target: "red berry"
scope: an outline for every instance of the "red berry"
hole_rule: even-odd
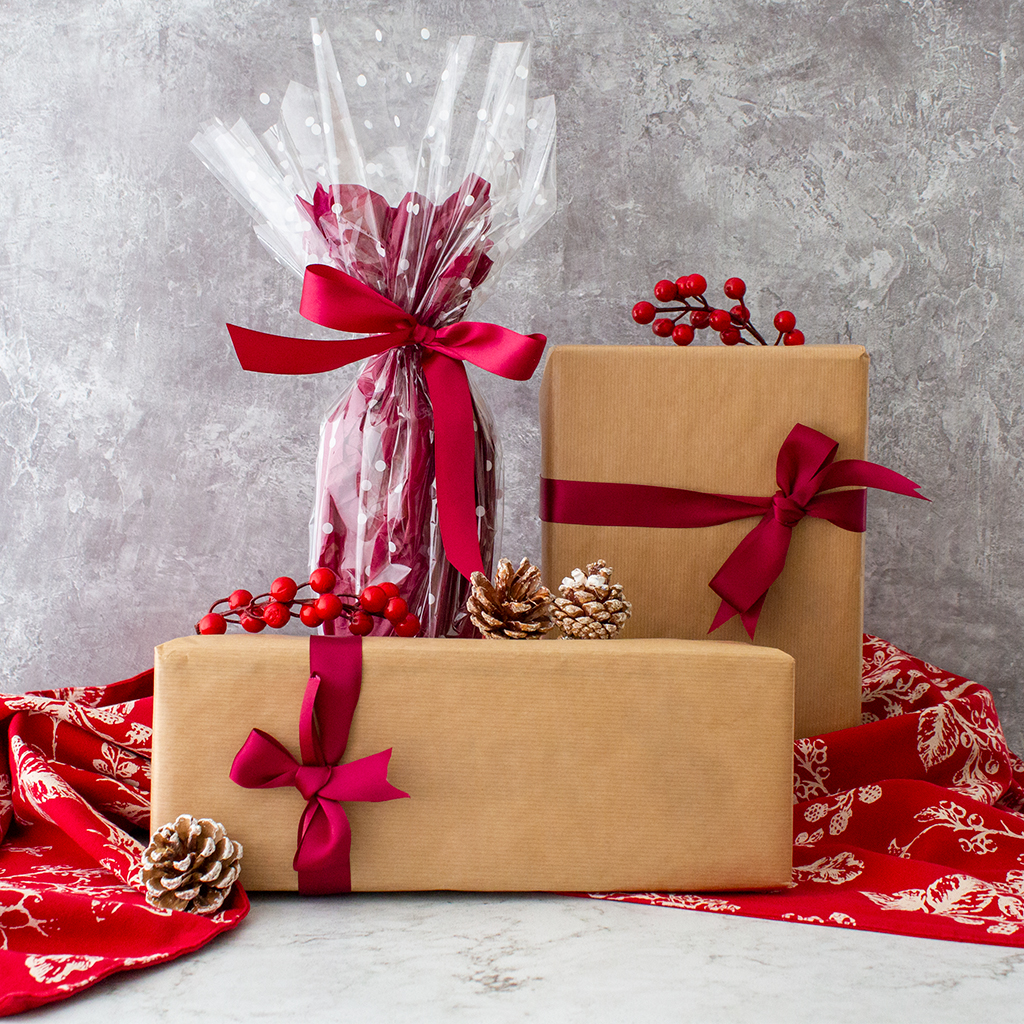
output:
[[[343,609],[342,603],[339,597],[332,593],[325,593],[316,599],[313,606],[318,616],[324,621],[332,620],[338,617],[341,613]]]
[[[741,339],[741,333],[736,327],[727,327],[720,332],[720,339],[723,344],[731,346],[738,344]]]
[[[708,327],[710,323],[710,311],[701,309],[702,310],[693,310],[690,314],[690,322],[695,329],[703,329]]]
[[[676,283],[666,279],[658,281],[654,287],[654,296],[661,302],[670,302],[676,300],[678,293]]]
[[[684,299],[693,295],[689,290],[689,277],[685,275],[678,278],[675,283],[677,292],[677,298]]]
[[[672,335],[672,339],[677,345],[684,346],[688,345],[693,341],[695,334],[694,328],[688,324],[680,323],[675,326]]]
[[[309,580],[309,584],[312,590],[319,594],[326,593],[334,589],[337,582],[336,574],[330,569],[326,567],[319,567],[310,574]]]
[[[380,586],[369,586],[363,590],[360,596],[359,601],[363,609],[369,612],[378,614],[383,612],[388,600],[387,596]]]
[[[202,635],[211,635],[224,634],[227,628],[227,624],[223,615],[211,612],[203,616],[199,621],[196,628],[198,633]]]
[[[257,633],[263,630],[266,624],[262,619],[242,613],[240,617],[240,621],[242,628],[251,633]]]
[[[389,599],[400,596],[400,591],[396,584],[389,581],[385,581],[379,584],[380,589],[383,590]]]
[[[724,294],[729,298],[739,300],[743,298],[746,290],[746,286],[744,281],[736,276],[726,281],[724,287]]]
[[[408,612],[408,607],[406,601],[400,597],[394,597],[389,599],[384,610],[384,617],[393,624],[396,624],[404,619]]]
[[[394,634],[400,637],[413,637],[419,634],[421,626],[417,617],[411,613],[394,625]]]
[[[644,325],[651,323],[655,316],[657,311],[652,303],[645,301],[641,301],[634,306],[632,312],[632,316],[635,322],[639,324]]]
[[[268,603],[263,610],[263,618],[266,624],[276,629],[282,627],[290,620],[291,614],[287,606],[275,600]]]
[[[732,322],[729,313],[722,309],[714,309],[710,315],[710,326],[715,330],[720,332],[725,329],[731,326]]]
[[[705,278],[699,274],[693,274],[687,279],[688,283],[688,288],[691,295],[696,296],[703,295],[707,288],[707,283]]]
[[[781,332],[791,332],[795,328],[796,322],[796,316],[790,311],[784,310],[777,313],[774,318],[774,325],[777,330]]]
[[[798,330],[794,330],[784,334],[783,339],[784,345],[793,346],[803,345],[805,340],[803,332]]]
[[[249,591],[242,589],[237,589],[228,597],[228,605],[231,610],[236,610],[249,604],[253,600],[253,596]]]
[[[374,627],[374,621],[371,615],[364,611],[356,611],[352,616],[348,628],[351,633],[358,636],[364,636],[369,634]]]
[[[743,304],[739,304],[731,308],[730,312],[730,316],[734,323],[742,324],[749,322],[749,310]]]
[[[286,604],[292,601],[296,594],[298,587],[294,580],[286,576],[282,576],[274,580],[270,587],[269,593],[274,600]]]
[[[302,624],[308,627],[315,628],[322,624],[323,620],[317,612],[314,604],[303,604],[299,612],[299,617]]]
[[[659,337],[671,337],[674,327],[673,322],[667,318],[661,318],[653,322],[652,329],[654,334]]]

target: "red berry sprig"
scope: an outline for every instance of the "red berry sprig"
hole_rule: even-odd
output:
[[[756,342],[743,337],[744,330],[763,347],[769,344],[751,323],[749,311],[742,301],[746,291],[746,283],[738,277],[727,279],[723,289],[725,297],[738,303],[728,310],[711,306],[706,299],[707,281],[700,273],[672,280],[659,280],[654,287],[654,296],[660,303],[677,304],[658,307],[647,301],[640,301],[631,309],[634,322],[643,325],[650,324],[656,337],[671,338],[677,345],[686,346],[694,340],[696,331],[710,328],[718,333],[723,344],[730,346],[741,344],[752,345]],[[796,317],[791,311],[783,310],[776,314],[773,321],[778,334],[774,344],[792,346],[804,344],[804,334],[796,328]]]
[[[284,576],[275,579],[266,593],[255,596],[245,589],[235,590],[228,598],[217,600],[195,626],[196,633],[203,635],[225,634],[228,623],[237,623],[247,632],[258,633],[268,626],[277,630],[288,623],[296,612],[302,624],[314,629],[324,622],[342,618],[347,620],[349,630],[353,635],[366,636],[374,629],[374,618],[385,619],[391,623],[395,636],[410,637],[418,635],[421,627],[417,616],[411,613],[397,586],[389,581],[365,588],[359,596],[333,593],[338,578],[330,568],[320,567],[312,572],[307,583],[299,585],[292,578]],[[298,597],[298,591],[308,586],[318,596]],[[218,606],[227,604],[227,611],[217,611]]]

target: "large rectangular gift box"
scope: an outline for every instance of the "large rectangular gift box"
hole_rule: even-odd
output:
[[[867,440],[868,357],[862,346],[765,347],[563,346],[551,351],[541,389],[542,475],[545,479],[638,484],[732,496],[773,496],[780,447],[798,423],[838,441],[837,459],[864,459]],[[767,594],[756,627],[755,642],[787,651],[796,659],[795,735],[804,737],[859,724],[863,606],[863,533],[851,532],[822,519],[806,518],[794,528],[785,566]],[[574,568],[603,557],[634,607],[622,637],[707,638],[721,601],[708,584],[757,520],[747,519],[685,529],[544,522],[542,567],[547,585],[552,588]],[[713,638],[747,642],[746,630],[737,616],[711,634]]]
[[[351,886],[352,890],[611,891],[753,889],[784,886],[790,881],[793,660],[781,651],[746,645],[658,639],[550,642],[366,638],[361,647],[362,681],[341,764],[391,749],[386,781],[410,798],[342,804],[351,824]],[[310,674],[311,644],[346,643],[339,638],[227,635],[180,638],[156,647],[152,800],[153,829],[184,813],[218,820],[244,847],[241,881],[251,890],[294,890],[297,825],[308,803],[296,788],[248,789],[231,781],[232,762],[254,728],[263,730],[299,759],[299,722]]]

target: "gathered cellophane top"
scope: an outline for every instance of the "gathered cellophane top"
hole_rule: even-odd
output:
[[[206,124],[191,143],[203,161],[251,215],[258,238],[277,260],[301,277],[309,264],[329,264],[369,285],[427,326],[437,330],[463,319],[485,299],[507,261],[552,216],[555,206],[555,106],[553,96],[530,100],[530,43],[519,41],[486,45],[470,35],[449,41],[439,69],[426,30],[413,29],[405,39],[375,31],[339,64],[330,37],[312,20],[317,87],[290,82],[282,100],[279,121],[259,136],[240,118],[230,129],[218,120]],[[433,414],[417,346],[405,346],[368,359],[353,384],[328,413],[322,425],[315,498],[310,527],[312,565],[327,565],[339,574],[339,592],[358,593],[367,585],[390,581],[398,585],[426,635],[473,635],[463,608],[469,585],[446,559],[438,528],[433,456]],[[491,416],[474,389],[477,513],[484,566],[489,570],[501,528],[501,468],[499,447]]]

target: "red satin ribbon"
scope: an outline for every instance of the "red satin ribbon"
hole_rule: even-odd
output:
[[[410,796],[386,781],[391,748],[345,764],[338,764],[344,752],[361,685],[361,638],[310,636],[310,677],[300,713],[300,764],[280,742],[263,731],[254,728],[234,759],[229,775],[234,782],[246,788],[273,788],[294,785],[308,802],[299,822],[296,852],[293,865],[298,874],[299,891],[307,895],[351,891],[350,855],[352,830],[341,801],[387,801]]]
[[[926,500],[913,481],[887,468],[864,460],[833,461],[839,444],[827,436],[798,423],[784,441],[778,453],[776,477],[779,489],[771,497],[723,495],[648,485],[541,479],[541,520],[548,522],[600,526],[663,528],[701,528],[759,515],[761,519],[732,552],[709,585],[723,601],[708,632],[713,631],[738,614],[752,640],[765,596],[784,566],[793,528],[804,516],[824,519],[848,531],[863,532],[866,527],[866,491],[862,489],[819,493],[840,487],[871,487]]]
[[[547,339],[542,334],[522,335],[491,323],[461,322],[436,330],[419,323],[414,317],[364,283],[330,266],[312,265],[306,269],[299,313],[323,327],[352,332],[373,331],[373,336],[344,340],[317,340],[282,337],[227,324],[240,364],[247,370],[284,374],[322,373],[402,345],[418,344],[426,350],[422,364],[434,415],[434,441],[439,527],[447,558],[467,579],[473,571],[484,571],[479,545],[474,476],[475,445],[472,402],[463,360],[508,379],[526,380],[534,373]]]

